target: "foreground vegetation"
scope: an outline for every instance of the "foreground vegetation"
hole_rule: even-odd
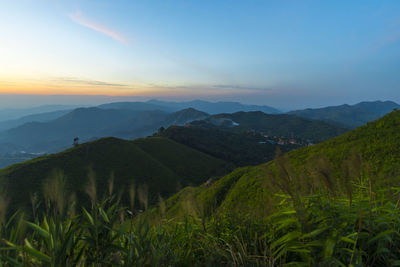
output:
[[[241,265],[254,266],[400,266],[400,222],[400,187],[395,187],[382,191],[372,191],[367,180],[355,186],[351,201],[348,197],[334,198],[319,194],[297,198],[284,194],[276,195],[280,200],[272,214],[260,214],[259,218],[218,214],[206,217],[187,216],[180,220],[167,219],[164,215],[165,211],[165,204],[161,197],[158,210],[160,217],[156,222],[147,212],[137,215],[137,210],[145,207],[147,201],[140,196],[140,191],[130,190],[131,207],[123,207],[110,189],[110,196],[101,201],[97,201],[95,186],[88,187],[87,192],[92,201],[91,208],[75,207],[73,202],[64,201],[63,188],[63,181],[59,179],[58,183],[47,185],[46,202],[33,204],[33,219],[26,220],[22,212],[18,212],[9,218],[4,217],[6,202],[1,200],[0,236],[1,240],[0,257],[2,266],[162,266],[212,266],[219,264],[236,266]],[[141,206],[135,209],[135,192],[137,191]]]

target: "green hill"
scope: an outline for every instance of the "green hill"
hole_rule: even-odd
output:
[[[229,131],[217,128],[208,128],[192,126],[172,126],[159,133],[160,135],[208,154],[232,163],[236,166],[242,166],[257,165],[273,159],[278,146],[284,153],[302,146],[298,144],[291,144],[279,145],[270,140],[271,144],[262,134],[246,131],[238,131],[240,132]]]
[[[114,183],[117,192],[122,189],[126,191],[131,183],[135,183],[136,187],[143,186],[148,187],[150,201],[154,202],[158,198],[158,194],[164,197],[171,195],[184,186],[201,184],[212,176],[225,174],[231,168],[225,162],[165,138],[152,137],[133,141],[127,141],[114,138],[105,138],[92,142],[82,144],[76,147],[60,153],[54,154],[11,166],[0,171],[0,183],[10,199],[12,207],[28,206],[30,202],[30,194],[37,192],[40,196],[44,182],[48,177],[53,178],[55,172],[61,172],[65,175],[68,191],[76,193],[79,199],[83,200],[88,197],[85,191],[88,181],[88,173],[92,172],[96,175],[96,179],[101,195],[108,187],[108,182],[112,174],[115,178]]]
[[[266,114],[262,112],[238,112],[231,114],[219,114],[210,116],[202,120],[197,120],[189,123],[182,127],[172,126],[165,130],[158,133],[158,135],[168,138],[180,143],[235,164],[235,166],[242,166],[257,165],[272,160],[278,147],[283,152],[287,152],[309,144],[309,142],[319,142],[344,133],[347,129],[324,122],[305,119],[290,115],[282,114]]]
[[[204,120],[191,122],[191,125],[207,128],[220,128],[232,131],[255,131],[267,136],[279,136],[292,137],[306,140],[308,139],[317,142],[323,141],[343,133],[347,131],[347,128],[342,127],[325,122],[301,118],[293,115],[281,114],[268,114],[258,111],[254,111],[252,112],[239,112],[231,114],[219,114],[208,117]]]
[[[390,188],[399,185],[400,179],[400,111],[394,111],[381,119],[320,144],[290,152],[273,161],[254,167],[241,168],[213,183],[209,182],[200,187],[188,187],[167,201],[167,213],[171,217],[189,213],[197,215],[206,214],[221,214],[261,216],[265,217],[276,209],[277,205],[282,199],[282,194],[286,194],[295,199],[315,194],[322,194],[333,198],[344,197],[351,199],[353,193],[361,188],[367,188],[372,192]]]

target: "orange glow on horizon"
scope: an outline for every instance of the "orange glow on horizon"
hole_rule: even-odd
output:
[[[58,88],[50,87],[52,88],[36,87],[21,87],[17,89],[4,88],[0,87],[0,94],[26,95],[96,95],[119,96],[140,96],[146,94],[143,92],[116,92],[112,90],[103,89],[101,90],[97,89],[95,90],[91,89],[87,90],[82,88],[70,89],[72,88]]]
[[[25,95],[72,95],[101,96],[130,97],[134,96],[145,97],[190,97],[219,96],[247,94],[251,94],[253,92],[236,88],[216,88],[211,85],[192,85],[182,86],[147,84],[135,84],[111,83],[92,80],[86,80],[66,77],[68,78],[48,79],[6,79],[8,80],[0,79],[0,94]]]
[[[147,94],[162,93],[162,90],[155,88],[151,88],[143,86],[123,86],[125,85],[118,86],[96,85],[73,83],[69,83],[53,81],[46,82],[46,81],[34,81],[18,81],[8,82],[0,81],[0,94],[29,95],[96,95],[119,96],[141,96]]]

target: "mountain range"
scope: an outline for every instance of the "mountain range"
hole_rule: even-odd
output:
[[[201,127],[204,135],[207,127],[209,134],[215,134],[214,144],[206,145],[208,142],[200,142],[193,147],[198,149],[201,143],[204,151],[216,155],[212,150],[216,149],[215,141],[224,135],[218,135],[219,130],[237,132],[254,131],[262,135],[299,139],[313,143],[323,141],[344,132],[349,128],[353,128],[378,118],[398,107],[396,103],[388,101],[362,102],[352,106],[346,105],[316,109],[309,109],[290,112],[286,114],[264,114],[260,110],[271,113],[275,113],[279,111],[266,106],[245,105],[234,102],[211,102],[196,100],[188,102],[170,102],[154,100],[144,102],[120,102],[104,104],[97,107],[71,109],[71,106],[47,106],[30,109],[15,110],[11,117],[32,112],[42,112],[25,116],[12,120],[0,121],[0,166],[5,166],[18,160],[32,157],[36,153],[48,153],[60,151],[71,146],[74,138],[78,137],[80,142],[84,142],[107,136],[129,139],[148,136],[156,132],[160,127],[167,128],[172,125],[184,125],[188,123],[192,126]],[[254,142],[251,137],[247,145],[253,148],[247,151],[248,158],[233,156],[235,149],[228,152],[225,159],[230,158],[240,165],[249,163],[256,164],[271,157],[270,149],[263,153],[257,153],[258,157],[249,155],[258,150],[258,145],[253,146]],[[217,112],[230,112],[239,110],[258,110],[256,111],[213,114]],[[0,116],[11,114],[9,110],[0,110]],[[173,137],[180,136],[175,128]],[[186,146],[195,143],[185,141]],[[218,131],[210,133],[212,127]],[[193,136],[200,136],[192,131]],[[234,140],[237,136],[226,140]],[[242,133],[242,138],[247,138]],[[176,138],[177,142],[182,138]],[[266,140],[258,140],[262,143]],[[192,108],[196,106],[199,110]]]
[[[18,108],[0,109],[0,122],[19,119],[19,118],[30,115],[44,113],[63,110],[71,110],[75,108],[78,108],[80,106],[72,105],[47,105],[43,106],[34,107],[26,108]]]
[[[400,107],[397,103],[390,101],[375,101],[373,102],[361,102],[357,104],[353,105],[348,105],[346,104],[338,106],[332,106],[323,108],[313,109],[308,109],[292,111],[287,114],[289,114],[310,119],[327,121],[328,122],[335,123],[343,126],[352,128],[360,126],[365,124],[368,122],[378,119],[386,114],[390,112],[394,109],[399,109]]]
[[[265,214],[274,210],[274,203],[281,200],[280,194],[294,194],[306,195],[318,192],[334,197],[347,196],[358,186],[364,186],[362,177],[367,177],[374,188],[387,188],[396,183],[400,173],[400,161],[398,157],[400,145],[400,111],[394,111],[380,119],[319,144],[294,150],[283,155],[277,154],[277,159],[257,166],[239,168],[228,174],[236,164],[233,160],[229,162],[220,155],[212,156],[212,149],[204,152],[199,151],[201,146],[216,145],[219,141],[206,143],[198,138],[192,141],[198,144],[197,149],[191,148],[181,140],[181,144],[163,136],[172,137],[175,129],[187,129],[197,131],[196,126],[171,127],[163,131],[157,136],[128,141],[114,138],[106,138],[80,145],[60,153],[42,157],[8,167],[0,171],[0,182],[10,195],[15,206],[28,206],[30,194],[36,192],[40,194],[43,182],[54,173],[62,173],[67,179],[71,192],[76,192],[79,199],[85,200],[84,194],[85,186],[88,182],[88,174],[96,175],[99,192],[106,192],[110,176],[115,177],[116,188],[127,188],[133,180],[137,186],[146,184],[151,204],[157,200],[158,193],[166,198],[181,188],[190,185],[197,186],[207,181],[203,186],[185,188],[172,198],[166,201],[167,213],[170,218],[186,214],[188,202],[195,208],[191,212],[205,209],[209,212],[245,214]],[[239,133],[218,129],[218,133],[213,136],[216,131],[208,132],[208,128],[203,128],[209,138],[232,139],[227,143],[234,146],[234,142],[240,142]],[[214,151],[231,153],[222,146]],[[187,132],[177,131],[183,136]],[[193,134],[188,134],[189,141]],[[239,148],[235,153],[242,153]],[[241,140],[252,140],[248,137]]]
[[[159,127],[163,126],[167,127],[173,123],[177,125],[184,124],[191,120],[204,118],[208,114],[190,109],[184,110],[173,113],[155,110],[139,111],[128,109],[106,109],[94,107],[90,108],[82,108],[76,109],[54,120],[43,122],[29,122],[15,128],[10,129],[0,133],[0,137],[1,143],[16,144],[26,150],[33,152],[54,152],[70,147],[74,138],[77,137],[83,142],[103,137],[111,136],[129,139],[150,135],[156,131]]]
[[[40,113],[24,116],[20,118],[12,120],[0,121],[0,132],[20,126],[26,123],[35,122],[47,122],[58,118],[72,111],[72,109],[67,109],[63,110],[59,110],[41,113]]]
[[[238,102],[211,102],[199,100],[195,100],[186,102],[171,102],[155,100],[150,100],[145,103],[147,103],[164,107],[178,110],[188,108],[190,107],[210,114],[227,113],[232,113],[242,111],[246,112],[251,111],[260,111],[265,113],[272,114],[281,113],[278,109],[268,106],[262,105],[263,106],[257,105],[250,105],[242,104]]]

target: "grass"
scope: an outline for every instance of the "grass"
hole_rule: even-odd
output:
[[[205,220],[198,216],[187,215],[181,220],[176,221],[163,218],[157,223],[152,222],[148,213],[132,217],[136,211],[121,204],[115,195],[102,197],[98,202],[90,192],[93,201],[90,208],[78,207],[79,213],[69,208],[72,204],[50,195],[46,200],[48,207],[47,211],[37,210],[35,217],[29,220],[19,211],[9,218],[2,217],[0,224],[0,259],[2,266],[213,266],[217,265],[234,266],[396,266],[400,264],[400,211],[399,207],[400,187],[395,187],[374,192],[361,184],[354,188],[352,202],[347,198],[333,198],[320,194],[306,196],[296,199],[287,194],[276,194],[276,198],[280,200],[276,205],[276,211],[271,213],[259,211],[259,217],[255,218],[249,214],[241,214],[247,216],[231,216],[226,213],[214,213]],[[58,193],[63,194],[63,181],[59,180],[57,184],[48,188],[58,188]]]

